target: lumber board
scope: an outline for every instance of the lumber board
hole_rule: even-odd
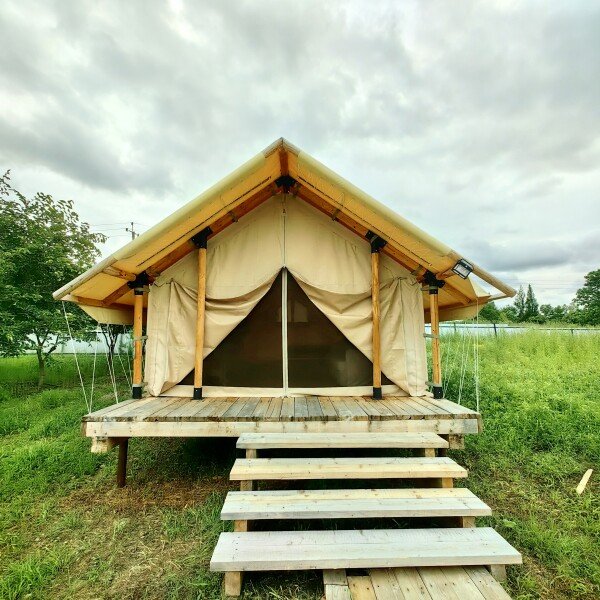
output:
[[[352,489],[330,490],[287,490],[244,492],[229,492],[225,500],[221,513],[222,520],[310,519],[343,518],[365,518],[400,517],[405,518],[428,517],[467,517],[472,518],[491,515],[491,509],[471,492],[464,488],[426,488],[424,489]]]
[[[365,458],[274,458],[236,459],[230,474],[230,479],[235,481],[246,480],[342,479],[417,478],[467,478],[467,470],[447,457],[430,458],[426,457],[402,458],[392,457],[367,457]]]
[[[342,433],[338,434],[298,433],[271,434],[245,433],[240,436],[236,444],[238,448],[271,449],[349,448],[449,448],[449,443],[438,435],[432,432],[419,432],[417,433]]]
[[[91,437],[237,437],[246,432],[288,432],[292,433],[307,432],[330,433],[373,432],[403,432],[434,431],[439,434],[477,434],[480,428],[476,419],[439,420],[403,420],[369,421],[247,421],[219,421],[217,417],[202,417],[207,420],[186,420],[149,422],[151,421],[119,421],[115,420],[93,421],[84,421],[84,431],[86,436]],[[211,403],[207,408],[213,411],[215,404]],[[200,406],[206,401],[197,401]]]
[[[343,530],[309,531],[271,531],[265,532],[221,533],[211,560],[210,567],[212,571],[253,571],[325,569],[446,566],[461,566],[521,564],[521,555],[492,528],[456,529],[452,528],[432,529]]]
[[[367,576],[351,576],[347,578],[351,600],[378,600],[375,594],[371,578]]]

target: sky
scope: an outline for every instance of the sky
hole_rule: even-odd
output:
[[[27,195],[40,191],[73,200],[82,218],[110,237],[101,249],[104,256],[129,241],[128,222],[141,233],[282,136],[416,224],[515,287],[531,282],[540,303],[568,303],[587,272],[600,268],[600,2],[428,1],[242,1],[57,1],[3,0],[0,6],[0,170],[11,169],[12,184]]]

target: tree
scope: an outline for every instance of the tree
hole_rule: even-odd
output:
[[[577,291],[575,296],[574,303],[577,309],[576,317],[578,322],[585,325],[600,325],[600,269],[588,273],[585,277],[585,281],[584,286]]]
[[[524,321],[526,317],[526,298],[525,293],[522,286],[520,286],[515,298],[513,305],[515,310],[515,320],[519,322]]]
[[[43,387],[46,365],[51,355],[68,336],[62,305],[52,299],[52,292],[91,266],[100,254],[95,244],[107,239],[102,235],[90,233],[89,224],[81,222],[73,207],[73,201],[56,200],[50,195],[39,193],[29,199],[11,186],[9,171],[0,177],[0,324],[0,356],[16,356],[33,349],[38,359],[39,375],[38,384]],[[80,310],[66,302],[65,308],[72,332],[76,336],[89,329],[90,319]]]
[[[113,365],[115,352],[119,336],[127,330],[126,326],[122,325],[100,324],[100,330],[107,346],[107,362],[108,360],[110,370],[114,369]]]
[[[536,320],[539,316],[539,306],[531,285],[529,283],[527,290],[525,301],[524,310],[524,316],[523,320],[530,320],[528,321]]]
[[[487,321],[491,323],[497,323],[502,321],[502,315],[500,311],[496,306],[494,302],[489,302],[483,307],[479,313],[479,318],[483,320]]]

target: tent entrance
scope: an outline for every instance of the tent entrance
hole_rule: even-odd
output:
[[[372,386],[372,363],[337,328],[313,303],[286,269],[282,269],[269,290],[248,316],[234,329],[204,361],[203,376],[203,385],[208,386],[238,388],[279,388],[286,394],[290,388],[330,388]],[[193,381],[193,371],[181,383],[190,385]],[[384,384],[391,384],[390,380],[384,377]]]

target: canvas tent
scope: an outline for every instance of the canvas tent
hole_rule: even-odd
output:
[[[190,203],[55,293],[55,298],[78,303],[90,316],[103,323],[133,323],[137,315],[140,330],[143,302],[146,319],[145,381],[150,395],[192,395],[194,372],[205,372],[204,394],[230,396],[315,394],[360,395],[371,389],[365,378],[376,353],[383,379],[383,392],[419,396],[427,393],[424,323],[433,316],[442,320],[473,316],[493,296],[469,278],[461,278],[451,270],[463,257],[423,232],[286,141],[281,139]],[[502,294],[513,295],[514,291],[469,260],[472,271]],[[422,289],[426,281],[437,282],[434,299]],[[373,253],[377,253],[377,284],[373,283]],[[376,332],[373,316],[376,307],[379,313]],[[197,334],[202,310],[201,337]],[[379,295],[374,304],[374,285]],[[198,249],[198,235],[204,240]]]

